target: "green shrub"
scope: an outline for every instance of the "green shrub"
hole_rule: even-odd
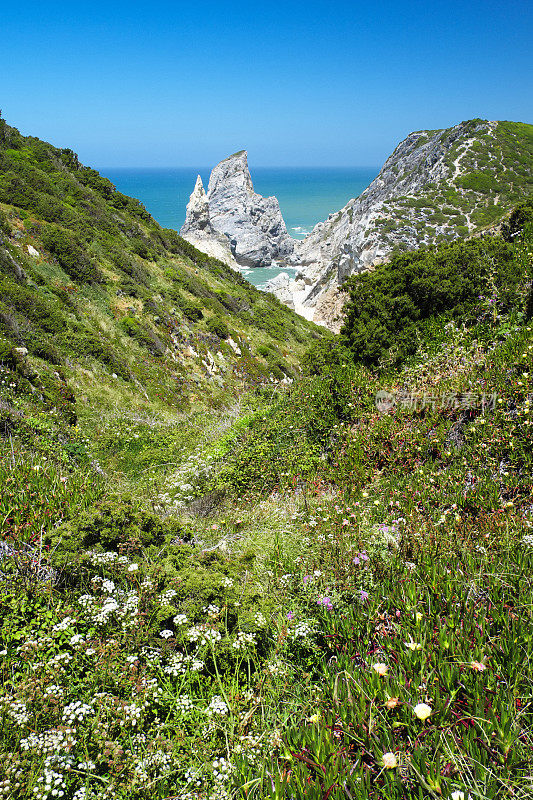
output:
[[[58,227],[51,226],[43,229],[41,236],[41,240],[44,246],[57,260],[62,269],[74,280],[81,282],[101,281],[102,277],[99,271],[73,235]]]
[[[227,339],[230,334],[229,330],[225,322],[221,318],[217,317],[212,317],[207,320],[206,325],[208,331],[214,335],[222,339]]]
[[[389,263],[378,266],[374,271],[350,278],[345,285],[351,295],[346,307],[345,322],[341,332],[341,341],[352,353],[354,360],[376,365],[393,347],[396,352],[395,360],[400,361],[416,351],[419,331],[424,320],[444,316],[475,320],[480,296],[485,293],[489,280],[493,280],[501,310],[509,310],[518,303],[517,289],[521,278],[519,265],[512,247],[496,237],[491,237],[446,245],[433,249],[393,255]]]

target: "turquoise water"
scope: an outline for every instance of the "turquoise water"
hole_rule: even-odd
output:
[[[329,214],[342,208],[348,200],[359,195],[377,175],[378,168],[361,167],[339,168],[250,168],[255,191],[265,196],[276,195],[289,233],[295,239],[302,239],[311,231],[315,224],[326,219]],[[206,189],[210,173],[210,168],[104,168],[100,170],[122,193],[139,199],[156,220],[164,227],[179,230],[185,219],[186,206],[194,186],[197,174],[201,174]],[[277,268],[265,269],[243,270],[243,274],[253,285],[260,286],[281,271]]]

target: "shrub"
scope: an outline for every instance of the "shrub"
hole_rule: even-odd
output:
[[[50,226],[43,229],[41,236],[41,240],[44,246],[56,259],[61,267],[73,280],[81,282],[101,281],[102,277],[98,270],[73,235],[60,228],[54,226]]]
[[[215,316],[208,319],[206,325],[209,332],[218,337],[222,339],[227,339],[230,334],[229,330],[225,322],[220,318]]]

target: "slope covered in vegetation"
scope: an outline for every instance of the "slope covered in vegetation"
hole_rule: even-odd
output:
[[[400,256],[352,285],[346,324],[340,337],[326,337],[216,263],[202,257],[156,225],[134,201],[107,197],[77,179],[84,168],[63,163],[59,151],[6,129],[2,159],[2,315],[0,563],[0,796],[43,800],[288,798],[380,800],[528,798],[532,789],[532,677],[533,537],[531,404],[533,384],[531,205],[525,203],[510,217],[504,236]],[[14,204],[14,182],[29,188],[40,150],[43,164],[55,165],[51,187],[72,186],[57,200],[66,217],[47,221],[33,194],[27,206]],[[194,320],[171,303],[174,292],[202,313]],[[111,232],[90,223],[84,235],[76,226],[84,215],[118,227]],[[146,281],[116,264],[114,247]],[[281,373],[298,377],[291,385],[273,370],[274,354]],[[148,249],[139,255],[131,242],[140,237]],[[210,319],[231,331],[208,329]]]

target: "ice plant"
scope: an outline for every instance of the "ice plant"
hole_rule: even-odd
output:
[[[430,716],[432,712],[432,707],[425,703],[419,703],[413,708],[413,712],[418,719],[424,721]]]
[[[379,662],[372,665],[372,669],[378,674],[382,676],[386,676],[388,673],[388,665]]]
[[[392,752],[388,752],[383,754],[382,759],[382,763],[384,768],[389,769],[393,769],[397,767],[398,763],[396,755]]]

